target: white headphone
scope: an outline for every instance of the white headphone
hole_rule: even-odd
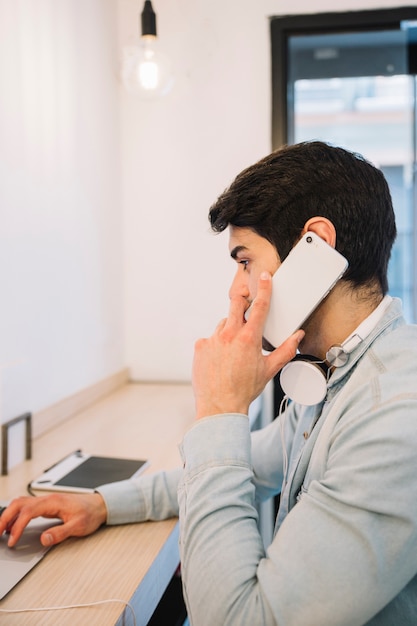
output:
[[[348,362],[350,353],[367,337],[374,328],[392,299],[389,295],[385,297],[378,306],[349,336],[341,345],[332,345],[327,352],[325,362],[313,356],[299,354],[281,370],[280,383],[286,397],[301,405],[310,406],[320,403],[326,397],[329,372],[331,367],[341,367]]]

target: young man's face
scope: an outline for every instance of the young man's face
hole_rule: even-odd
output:
[[[249,306],[256,295],[258,280],[262,271],[268,271],[272,276],[276,271],[280,264],[279,256],[274,246],[266,239],[257,234],[249,228],[229,226],[229,248],[231,257],[238,263],[235,276],[229,291],[229,297],[238,295],[246,299]]]

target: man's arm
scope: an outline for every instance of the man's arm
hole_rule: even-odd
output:
[[[97,490],[104,499],[108,513],[106,523],[110,525],[138,522],[148,520],[161,520],[178,516],[178,505],[177,490],[182,471],[182,467],[168,471],[145,474],[136,479],[122,481],[101,486]]]
[[[0,534],[6,531],[9,533],[8,545],[12,547],[19,541],[24,529],[31,519],[41,516],[48,518],[60,518],[63,524],[52,526],[41,535],[42,545],[54,545],[72,536],[82,537],[93,533],[103,524],[119,524],[162,519],[178,515],[177,488],[182,469],[171,470],[171,471],[144,475],[138,478],[109,484],[98,488],[95,494],[71,494],[53,493],[49,495],[37,497],[22,497],[14,499],[2,513],[0,519]]]
[[[252,480],[249,425],[242,415],[213,416],[199,422],[187,433],[183,443],[185,471],[179,487],[182,573],[186,600],[192,623],[196,626],[209,626],[213,624],[249,626],[320,624],[324,626],[360,625],[367,622],[402,590],[416,573],[417,529],[417,500],[414,420],[410,418],[415,412],[415,400],[394,403],[344,425],[334,436],[323,478],[312,483],[288,515],[265,555],[258,529]],[[398,432],[398,422],[393,415],[402,423],[402,432]]]
[[[317,475],[284,520],[266,555],[257,526],[249,426],[245,413],[248,406],[279,362],[291,358],[291,352],[296,346],[297,334],[266,358],[261,353],[261,331],[267,310],[270,285],[262,276],[248,323],[243,320],[244,302],[232,299],[229,318],[220,324],[211,339],[197,341],[193,372],[198,421],[184,437],[182,449],[184,472],[179,488],[182,575],[187,606],[193,626],[280,625],[320,624],[324,626],[358,626],[367,622],[405,588],[416,573],[417,533],[417,476],[415,415],[417,398],[408,378],[395,366],[391,381],[378,363],[371,381],[363,379],[357,368],[341,392],[349,397],[350,411],[335,411],[336,422],[317,461]],[[376,379],[380,374],[386,393],[382,402]],[[404,394],[399,391],[404,379]],[[369,400],[364,407],[362,396]]]

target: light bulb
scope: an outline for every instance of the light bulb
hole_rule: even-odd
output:
[[[160,78],[160,74],[157,62],[155,59],[155,54],[153,50],[146,50],[145,52],[144,59],[138,64],[137,68],[138,76],[138,80],[143,89],[148,90],[153,90],[157,89]]]
[[[140,42],[125,47],[123,51],[122,72],[123,83],[128,92],[147,99],[164,95],[169,92],[173,84],[173,77],[171,65],[167,57],[160,52],[157,38],[156,17],[150,0],[145,0],[144,6],[141,16],[141,34]]]
[[[159,51],[157,38],[154,36],[146,35],[141,37],[140,41],[137,45],[126,46],[123,51],[123,64],[122,71],[123,82],[128,92],[146,98],[151,98],[166,95],[172,87],[173,83],[173,76],[170,62],[166,56]]]

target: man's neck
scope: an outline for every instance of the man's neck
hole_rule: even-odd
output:
[[[359,325],[365,319],[372,313],[382,300],[383,296],[381,292],[349,289],[345,283],[339,283],[332,291],[313,314],[303,327],[306,332],[306,336],[300,345],[300,352],[310,354],[324,360],[326,353],[331,346],[342,344],[345,340]]]

